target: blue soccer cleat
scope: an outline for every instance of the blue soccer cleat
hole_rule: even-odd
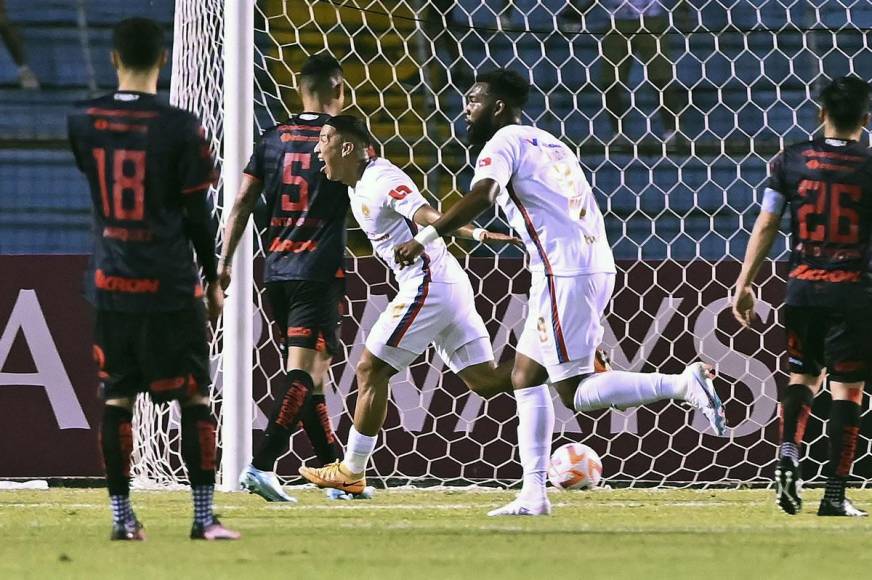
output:
[[[244,470],[240,476],[239,481],[241,487],[249,492],[260,496],[269,502],[285,502],[296,503],[297,499],[285,493],[280,484],[276,476],[273,472],[262,471],[250,465]]]

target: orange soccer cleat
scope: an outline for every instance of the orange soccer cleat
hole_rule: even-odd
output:
[[[309,481],[323,488],[332,488],[339,489],[347,493],[356,494],[362,493],[366,487],[366,481],[363,474],[350,474],[339,460],[320,468],[300,467],[299,474]]]

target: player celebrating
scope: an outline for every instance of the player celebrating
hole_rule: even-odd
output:
[[[270,501],[297,501],[283,491],[273,471],[276,460],[287,450],[292,431],[301,422],[320,461],[325,465],[342,457],[330,422],[323,391],[323,383],[333,355],[340,349],[338,330],[344,290],[343,260],[346,243],[345,220],[348,204],[345,185],[327,180],[321,170],[323,166],[314,154],[319,133],[326,120],[340,112],[344,105],[344,86],[341,66],[332,56],[322,53],[308,58],[300,72],[300,91],[304,112],[290,117],[287,121],[265,131],[259,140],[244,173],[241,186],[227,222],[219,275],[224,289],[229,284],[233,256],[257,201],[264,191],[270,212],[264,279],[274,318],[282,333],[281,343],[286,353],[286,367],[263,440],[253,457],[252,464],[240,475],[240,486]]]
[[[209,405],[209,353],[203,292],[191,250],[192,243],[207,281],[206,297],[212,319],[218,318],[225,295],[216,280],[214,233],[207,193],[213,179],[213,161],[196,116],[156,100],[159,71],[167,59],[161,27],[152,20],[132,17],[114,27],[112,59],[119,78],[118,90],[106,96],[81,103],[69,118],[69,135],[76,163],[90,182],[95,219],[94,300],[96,309],[95,352],[105,405],[101,431],[101,443],[113,515],[112,540],[144,540],[144,534],[129,499],[132,440],[132,406],[137,393],[148,392],[155,404],[178,400],[181,405],[181,447],[193,494],[194,520],[190,538],[209,540],[238,540],[239,534],[223,527],[213,514],[216,451],[215,424]]]
[[[358,397],[345,459],[319,469],[302,467],[299,473],[314,484],[358,493],[365,488],[365,469],[376,444],[377,434],[385,421],[390,377],[409,366],[432,342],[443,361],[475,392],[486,397],[511,390],[511,363],[496,367],[491,343],[483,321],[475,309],[473,288],[462,268],[440,238],[427,243],[422,259],[415,267],[401,270],[393,257],[392,248],[396,243],[411,239],[421,226],[427,226],[441,216],[426,201],[410,178],[391,162],[368,154],[372,141],[364,123],[355,117],[344,115],[326,121],[316,151],[323,160],[327,177],[349,186],[352,211],[377,254],[393,271],[400,290],[368,334],[365,349],[357,367]],[[516,238],[463,225],[453,235],[492,243],[520,243]]]
[[[786,205],[790,207],[792,249],[786,295],[785,320],[791,380],[781,399],[779,463],[775,471],[777,502],[782,510],[791,515],[801,511],[799,456],[801,444],[814,397],[828,373],[833,401],[828,425],[829,455],[825,493],[818,510],[818,516],[868,516],[845,497],[846,484],[854,459],[860,423],[862,394],[872,361],[872,278],[868,250],[872,236],[872,152],[858,142],[869,119],[870,85],[856,77],[851,76],[834,79],[822,92],[820,118],[824,128],[823,137],[788,147],[772,161],[760,214],[756,220],[735,290],[733,313],[742,325],[749,326],[754,315],[753,281],[773,244]]]
[[[717,435],[725,431],[724,411],[711,382],[711,369],[699,362],[689,366],[681,375],[646,374],[617,371],[595,374],[595,353],[603,334],[601,319],[614,287],[615,265],[605,233],[603,217],[573,151],[546,131],[520,124],[521,113],[529,94],[529,83],[512,70],[500,69],[478,76],[467,97],[466,113],[470,143],[484,146],[478,158],[470,193],[420,233],[394,250],[399,265],[414,265],[426,245],[497,203],[526,245],[532,277],[526,324],[518,343],[512,378],[519,416],[518,445],[524,475],[522,491],[516,500],[488,515],[549,515],[550,505],[545,492],[546,472],[555,415],[546,379],[550,380],[566,407],[582,412],[611,406],[624,408],[669,398],[683,400],[702,410]]]

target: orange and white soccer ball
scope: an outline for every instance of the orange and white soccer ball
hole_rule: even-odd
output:
[[[587,489],[595,487],[600,483],[602,475],[602,461],[596,452],[588,446],[580,443],[569,443],[560,447],[552,454],[548,469],[548,476],[551,483],[556,487],[564,490]]]

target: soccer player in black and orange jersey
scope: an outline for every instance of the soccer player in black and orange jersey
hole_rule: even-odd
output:
[[[112,58],[119,79],[116,92],[79,104],[69,118],[69,136],[76,163],[90,183],[94,212],[96,242],[93,279],[96,322],[94,351],[105,405],[101,431],[101,444],[113,514],[112,540],[141,540],[145,537],[129,500],[132,445],[132,405],[138,393],[148,393],[155,403],[181,402],[181,447],[193,494],[194,516],[191,539],[239,539],[239,534],[222,526],[212,513],[216,455],[215,424],[209,405],[209,357],[206,310],[202,300],[203,291],[192,251],[192,244],[206,277],[209,314],[216,319],[223,303],[223,292],[217,281],[214,235],[207,193],[213,179],[212,156],[196,116],[158,101],[156,96],[159,71],[167,58],[161,27],[151,19],[133,18],[122,21],[114,28]]]
[[[779,461],[775,474],[778,506],[789,515],[801,510],[799,457],[801,443],[815,394],[820,390],[823,379],[828,375],[833,398],[828,427],[829,449],[826,490],[818,511],[818,516],[867,516],[844,496],[855,453],[859,433],[862,393],[872,367],[872,221],[872,151],[859,142],[869,118],[870,85],[858,78],[850,76],[836,79],[825,88],[820,99],[820,117],[824,130],[823,137],[788,147],[773,160],[761,210],[754,227],[735,292],[733,313],[742,325],[749,326],[754,314],[753,282],[774,241],[784,209],[789,206],[791,225],[791,258],[786,294],[785,319],[791,382],[781,397],[781,434]]]
[[[283,491],[273,471],[276,460],[287,450],[292,431],[301,422],[321,463],[329,464],[343,457],[331,425],[323,393],[323,383],[333,356],[340,348],[338,333],[344,290],[343,260],[346,243],[345,219],[349,204],[346,185],[328,180],[322,171],[323,164],[314,153],[321,129],[327,120],[340,113],[344,105],[344,86],[341,66],[331,55],[320,53],[307,59],[300,72],[299,87],[304,111],[265,131],[256,144],[226,226],[226,235],[219,268],[219,277],[225,289],[230,282],[232,258],[259,196],[264,193],[271,214],[266,243],[265,281],[267,293],[286,353],[286,367],[281,386],[273,391],[276,399],[263,440],[255,451],[252,463],[240,476],[240,486],[270,501],[296,501]]]

